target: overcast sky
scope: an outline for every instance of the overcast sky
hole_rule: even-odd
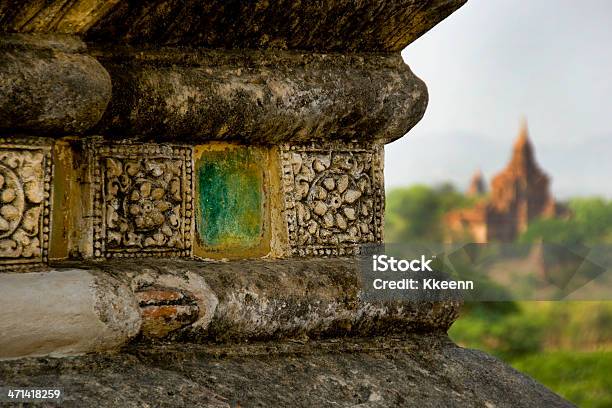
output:
[[[540,166],[552,177],[552,192],[560,198],[582,195],[600,195],[612,198],[612,0],[469,0],[467,4],[404,50],[402,55],[415,74],[425,81],[431,98],[424,118],[410,133],[386,148],[386,188],[422,183],[431,184],[450,180],[461,189],[465,188],[473,171],[480,167],[489,183],[491,176],[506,166],[522,115],[528,119],[530,134]]]

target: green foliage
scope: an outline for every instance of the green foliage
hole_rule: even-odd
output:
[[[482,303],[470,305],[469,312],[464,314],[450,329],[449,334],[453,340],[462,345],[486,351],[506,360],[531,353],[539,352],[542,348],[544,329],[542,316],[535,315],[527,319],[522,309],[516,303],[506,302],[498,303]]]
[[[539,241],[550,243],[575,244],[583,243],[585,239],[583,232],[579,224],[573,220],[549,219],[535,221],[531,223],[526,231],[519,237],[519,242],[524,243],[531,243]]]
[[[465,305],[460,319],[451,327],[449,334],[453,340],[460,344],[483,350],[505,359],[512,359],[544,350],[581,350],[608,349],[612,351],[612,301],[538,302],[526,302],[505,302],[469,303]]]
[[[548,219],[532,222],[525,233],[520,237],[520,241],[525,243],[538,241],[565,244],[612,243],[612,202],[607,202],[600,198],[579,198],[570,200],[569,205],[572,215],[568,220],[558,219]]]
[[[612,352],[608,351],[588,352],[578,352],[560,351],[534,354],[512,361],[514,368],[531,376],[578,406],[586,408],[600,408],[612,406]]]
[[[605,242],[612,243],[612,202],[607,202],[600,198],[578,198],[570,201],[570,208],[574,214],[573,219],[580,226],[584,236],[588,242],[594,242],[601,243]]]
[[[407,188],[394,189],[387,196],[386,204],[385,227],[387,242],[401,243],[412,242],[441,242],[443,238],[443,232],[441,220],[443,215],[452,209],[464,207],[472,204],[473,200],[456,191],[452,185],[444,184],[434,188],[422,185],[417,185]]]

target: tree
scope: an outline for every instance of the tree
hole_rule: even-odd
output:
[[[532,222],[520,238],[520,241],[525,243],[538,241],[567,244],[612,243],[612,202],[607,202],[600,198],[578,198],[570,200],[569,206],[572,216],[568,219],[543,219]]]
[[[472,199],[466,197],[455,189],[451,184],[443,184],[434,188],[423,185],[417,185],[407,188],[394,189],[387,195],[386,218],[386,241],[395,243],[418,242],[443,242],[443,231],[442,218],[445,213],[452,209],[464,207],[472,204]]]

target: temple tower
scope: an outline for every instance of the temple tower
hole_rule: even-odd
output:
[[[473,174],[470,183],[466,193],[468,196],[475,197],[482,195],[486,192],[486,186],[485,182],[484,177],[480,169]]]
[[[567,215],[567,210],[555,201],[550,191],[550,179],[540,168],[536,161],[534,148],[528,134],[527,123],[523,120],[513,147],[510,160],[504,169],[492,178],[489,197],[481,198],[473,207],[449,212],[445,217],[449,240],[472,240],[479,243],[493,241],[512,242],[526,230],[530,222],[538,218],[546,218]],[[476,191],[485,191],[482,175],[478,172],[473,176],[467,195],[474,196]]]

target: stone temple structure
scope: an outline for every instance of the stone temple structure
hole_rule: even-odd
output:
[[[471,197],[476,197],[482,195],[486,193],[486,186],[484,178],[482,172],[479,170],[477,170],[472,177],[466,194]]]
[[[365,301],[354,256],[361,245],[383,241],[383,145],[404,135],[422,118],[427,104],[427,87],[403,62],[400,51],[462,5],[466,0],[325,0],[321,1],[171,0],[0,0],[0,360],[0,384],[17,387],[63,387],[65,407],[396,406],[570,406],[557,395],[486,354],[457,347],[445,335],[458,314],[459,302]]]
[[[533,145],[529,139],[526,122],[523,123],[513,148],[511,159],[506,168],[492,178],[490,196],[477,202],[473,208],[455,210],[448,213],[444,219],[451,239],[466,239],[481,243],[492,241],[511,242],[527,229],[530,221],[539,218],[562,217],[568,215],[568,210],[554,200],[549,187],[550,179],[540,168],[536,162]],[[472,180],[467,193],[473,197],[485,192],[482,176],[479,171]]]

